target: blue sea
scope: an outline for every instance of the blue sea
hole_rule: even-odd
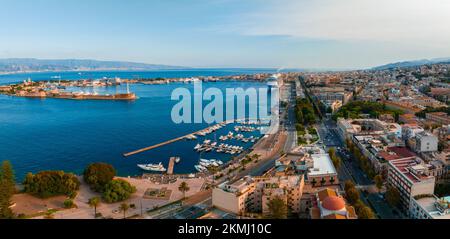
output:
[[[174,173],[188,173],[195,172],[194,165],[198,163],[199,158],[215,158],[227,161],[231,159],[232,155],[213,153],[205,153],[201,155],[193,150],[194,146],[206,138],[191,141],[184,140],[149,151],[125,158],[122,154],[149,146],[203,129],[210,126],[206,123],[196,124],[176,124],[172,122],[171,115],[172,107],[179,102],[170,100],[173,89],[180,87],[186,88],[193,93],[193,84],[174,83],[162,85],[152,85],[132,84],[129,89],[140,98],[134,101],[111,101],[47,99],[33,99],[0,95],[0,160],[11,160],[19,182],[29,172],[35,173],[44,170],[62,170],[80,174],[88,164],[94,162],[104,162],[112,164],[121,176],[136,176],[144,173],[136,165],[142,163],[162,163],[167,167],[170,156],[181,156],[181,162],[174,167]],[[106,77],[137,78],[215,76],[220,76],[266,72],[274,72],[273,70],[209,69],[205,70],[133,72],[71,72],[20,74],[0,76],[0,84],[18,82],[28,78],[35,80],[48,80],[53,76],[59,76],[63,79],[73,80],[90,78],[94,79]],[[223,91],[227,88],[241,87],[245,89],[250,87],[261,88],[267,87],[265,83],[226,81],[203,83],[203,88],[216,87]],[[125,85],[117,87],[95,88],[98,93],[125,92]],[[206,137],[213,140],[234,130],[232,124],[220,130],[215,134],[211,134]],[[249,147],[253,145],[232,140],[225,143]],[[251,135],[260,136],[259,132],[243,133],[247,137]],[[248,106],[257,102],[246,102]]]

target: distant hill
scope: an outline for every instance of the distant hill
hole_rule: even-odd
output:
[[[6,72],[10,73],[19,72],[27,72],[50,71],[80,71],[103,70],[159,70],[182,69],[186,69],[189,67],[174,66],[151,64],[116,61],[103,61],[79,59],[66,59],[58,60],[25,58],[12,58],[8,59],[0,59],[0,72]]]
[[[407,67],[413,67],[430,64],[445,63],[450,63],[450,58],[436,58],[434,59],[426,59],[410,61],[405,61],[401,62],[393,63],[388,64],[372,68],[374,70],[383,70],[396,68]]]

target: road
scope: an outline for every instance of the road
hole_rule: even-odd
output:
[[[368,194],[361,191],[366,191],[367,188],[374,187],[372,180],[361,170],[355,159],[347,149],[346,151],[345,144],[338,135],[336,124],[333,120],[324,118],[317,128],[324,145],[327,150],[332,147],[336,148],[336,153],[342,160],[342,165],[338,171],[341,187],[344,188],[345,181],[350,180],[355,183],[355,184],[360,191],[360,198],[365,204],[372,207],[380,219],[391,219],[400,218],[397,214],[393,214],[394,210],[389,206],[379,193],[374,193]]]

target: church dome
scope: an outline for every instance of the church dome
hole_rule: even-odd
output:
[[[345,208],[345,202],[343,199],[343,198],[335,196],[330,196],[326,198],[325,198],[322,203],[322,207],[330,211],[339,211]]]

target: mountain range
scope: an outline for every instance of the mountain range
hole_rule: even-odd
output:
[[[28,72],[51,71],[81,71],[104,70],[162,70],[185,69],[190,67],[174,66],[131,62],[119,61],[105,61],[78,59],[64,59],[60,60],[25,58],[10,58],[8,59],[0,59],[0,72],[14,73],[17,72]]]
[[[405,61],[387,64],[380,66],[378,66],[371,69],[373,70],[384,70],[396,68],[407,67],[413,67],[430,64],[446,63],[450,63],[450,58],[435,58],[433,59],[426,59],[409,61]]]

